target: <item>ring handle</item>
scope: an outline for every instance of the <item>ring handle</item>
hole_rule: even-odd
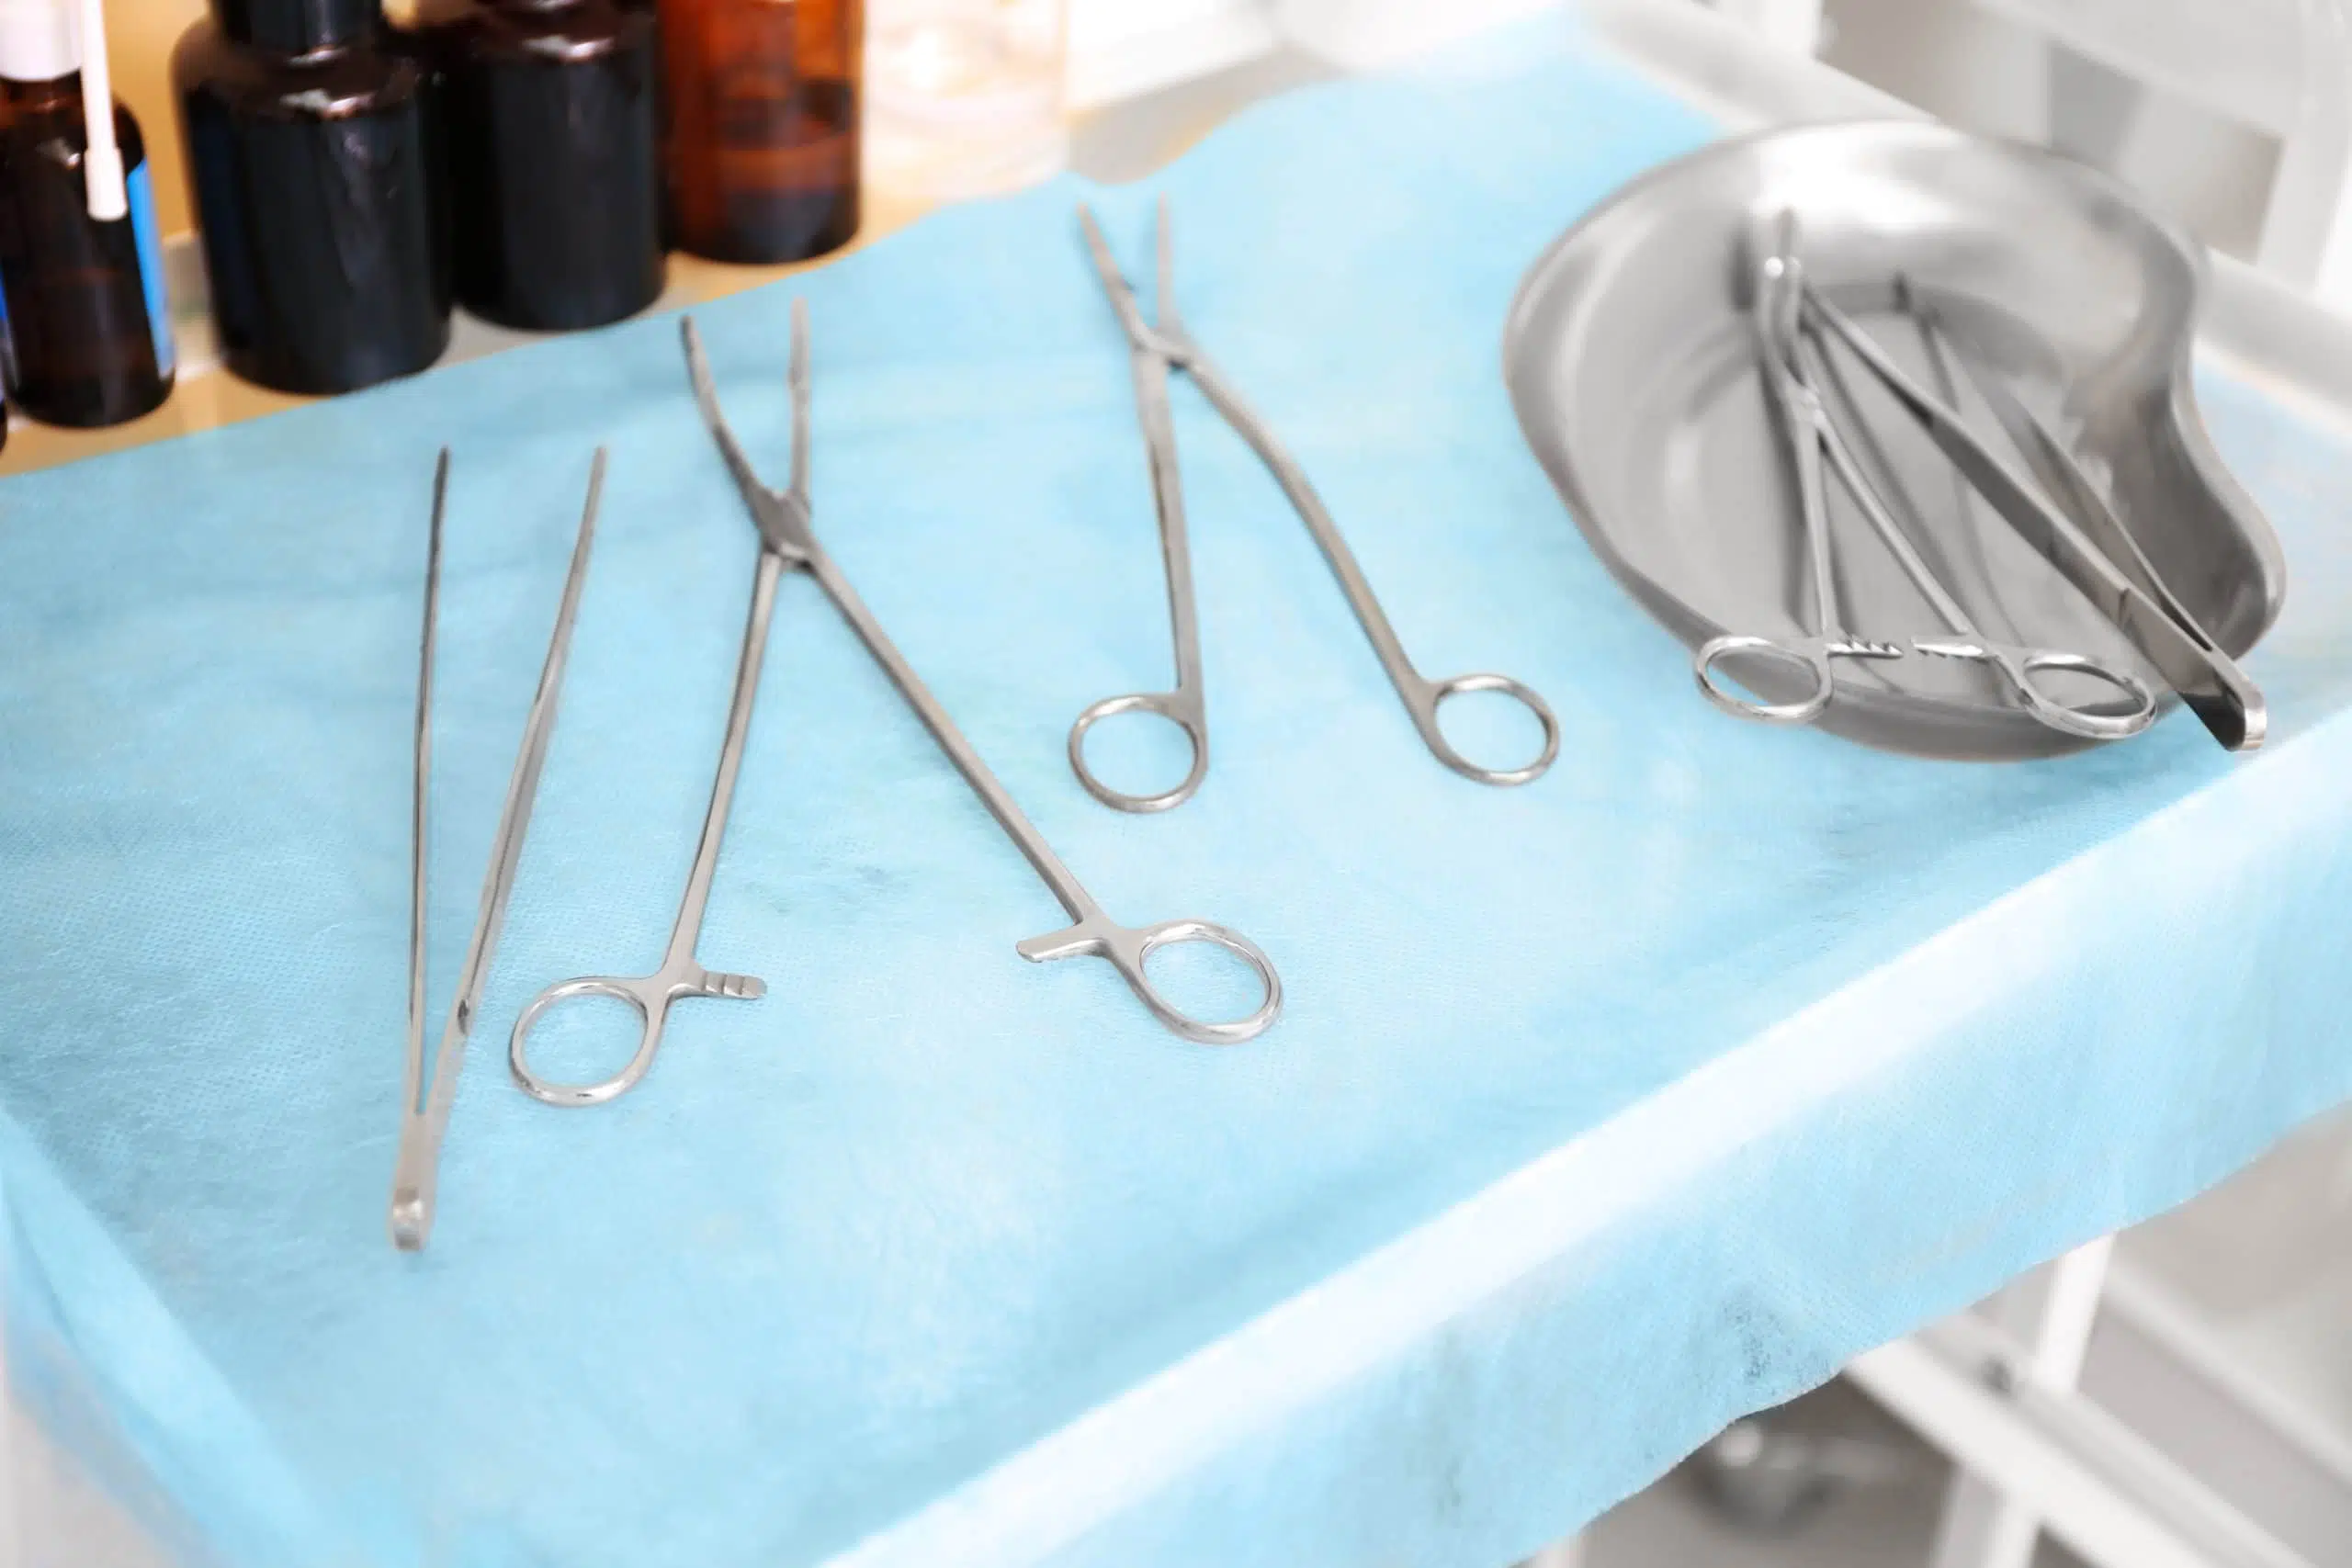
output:
[[[1191,798],[1204,780],[1209,764],[1205,726],[1197,700],[1184,693],[1139,693],[1102,699],[1084,709],[1074,723],[1068,737],[1068,757],[1080,784],[1100,803],[1117,810],[1138,815],[1169,810]],[[1182,782],[1166,792],[1147,795],[1131,795],[1106,784],[1091,773],[1085,757],[1084,743],[1088,732],[1102,719],[1131,712],[1150,713],[1176,724],[1191,747],[1192,762]]]
[[[1114,950],[1111,958],[1148,1009],[1167,1026],[1185,1038],[1205,1044],[1236,1044],[1252,1039],[1272,1025],[1283,1003],[1281,979],[1267,954],[1246,936],[1220,924],[1193,918],[1158,922],[1134,931],[1137,941],[1131,964]],[[1227,1022],[1195,1021],[1180,1010],[1159,992],[1147,973],[1146,959],[1157,949],[1187,943],[1204,943],[1219,947],[1241,958],[1254,971],[1262,991],[1260,1006],[1244,1019]]]
[[[1081,956],[1099,956],[1111,963],[1154,1017],[1173,1032],[1198,1044],[1235,1045],[1257,1037],[1276,1021],[1284,999],[1281,979],[1269,956],[1246,936],[1218,923],[1194,919],[1170,919],[1137,929],[1117,926],[1097,911],[1072,927],[1018,942],[1016,952],[1034,963]],[[1263,993],[1259,1006],[1245,1018],[1227,1021],[1200,1021],[1186,1014],[1159,992],[1146,972],[1147,957],[1159,948],[1197,942],[1217,946],[1241,958],[1255,973]]]
[[[2015,665],[2003,664],[2012,684],[2036,716],[2053,728],[2096,739],[2109,740],[2128,738],[2148,729],[2157,716],[2157,703],[2152,692],[2133,672],[2118,671],[2082,654],[2044,649],[2004,649]],[[2063,671],[2086,675],[2129,698],[2130,707],[2120,714],[2098,714],[2062,702],[2039,689],[2034,676],[2045,671]]]
[[[1737,717],[1771,724],[1792,725],[1812,723],[1826,710],[1833,696],[1834,682],[1826,649],[1809,643],[1793,643],[1749,634],[1726,634],[1711,638],[1695,651],[1692,669],[1701,692],[1720,709]],[[1751,696],[1726,683],[1718,668],[1724,657],[1740,653],[1761,655],[1770,661],[1804,669],[1811,683],[1806,695],[1795,701],[1770,703]]]
[[[1439,760],[1454,772],[1476,782],[1498,787],[1528,784],[1544,773],[1557,758],[1561,739],[1559,722],[1542,695],[1512,677],[1488,671],[1459,675],[1428,684],[1425,690],[1421,727],[1425,741]],[[1475,763],[1457,751],[1443,734],[1437,718],[1443,702],[1461,694],[1496,691],[1521,704],[1537,718],[1543,736],[1540,752],[1532,761],[1513,769],[1489,769]]]
[[[583,976],[555,983],[539,993],[520,1013],[509,1037],[509,1066],[514,1080],[526,1093],[548,1104],[572,1108],[606,1102],[631,1089],[645,1076],[658,1050],[672,995],[657,976],[646,977]],[[625,1002],[638,1014],[642,1025],[640,1043],[629,1061],[611,1078],[582,1084],[562,1083],[543,1078],[531,1067],[527,1055],[527,1037],[539,1018],[552,1008],[570,999],[592,996],[608,997]]]

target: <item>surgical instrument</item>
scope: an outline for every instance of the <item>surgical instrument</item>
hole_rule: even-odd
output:
[[[1759,260],[1759,290],[1786,290],[1772,300],[1771,348],[1761,355],[1764,375],[1774,383],[1796,458],[1802,493],[1807,469],[1824,455],[1868,524],[1948,630],[1950,637],[1910,642],[1915,653],[1984,662],[1997,671],[2018,702],[2045,725],[2066,733],[2099,739],[2122,739],[2144,729],[2155,717],[2154,698],[2132,672],[2115,671],[2084,654],[1987,639],[1920,555],[1860,466],[1822,400],[1819,389],[1829,378],[1818,346],[1803,331],[1804,317],[1824,304],[1795,257],[1793,216],[1783,213],[1772,254],[1777,269]],[[1736,638],[1717,638],[1702,648],[1696,662],[1702,690],[1727,711],[1775,722],[1803,722],[1817,716],[1828,699],[1828,654],[1796,645]],[[1713,677],[1714,661],[1741,647],[1808,665],[1815,685],[1802,703],[1772,704],[1745,701]],[[2050,671],[2079,672],[2118,691],[2126,700],[2120,712],[2104,712],[2069,705],[2042,692],[2035,678]],[[1815,466],[1805,526],[1826,533],[1826,500]]]
[[[1951,635],[1947,637],[1910,641],[1918,654],[1985,663],[2001,676],[2018,701],[2051,728],[2090,739],[2118,740],[2143,731],[2156,717],[2155,699],[2135,673],[2112,668],[2079,652],[2010,643],[1984,637],[1919,553],[1866,476],[1826,411],[1821,417],[1826,447],[1860,511]],[[2121,694],[2121,710],[2109,712],[2071,705],[2044,692],[2036,680],[2044,673],[2063,671],[2086,676]],[[1809,388],[1816,389],[1828,378],[1818,344],[1801,335],[1794,348]]]
[[[2132,640],[2224,747],[2234,751],[2259,748],[2267,732],[2267,706],[2262,694],[2173,592],[2067,447],[1979,355],[1962,349],[1943,326],[1939,310],[1905,278],[1896,278],[1897,300],[1914,316],[1945,380],[1954,382],[1949,367],[1956,359],[2004,432],[2058,503],[2049,507],[2012,476],[2000,475],[1992,487],[2011,495],[2018,509],[1996,509]],[[1960,442],[1982,462],[1952,461],[1964,471],[1997,463],[1948,404],[1921,418],[1939,446]],[[1832,326],[1844,337],[1852,323],[1836,315]],[[1909,408],[1913,400],[1898,389],[1895,396]]]
[[[1769,244],[1755,244],[1751,311],[1760,372],[1796,473],[1800,526],[1810,570],[1813,612],[1810,631],[1799,637],[1771,637],[1747,633],[1721,634],[1699,647],[1692,666],[1702,692],[1719,706],[1739,716],[1778,723],[1809,723],[1827,706],[1833,693],[1832,659],[1893,660],[1905,656],[1900,644],[1860,637],[1844,627],[1839,611],[1833,547],[1826,513],[1820,401],[1786,361],[1796,333],[1802,265],[1793,252],[1793,215],[1784,213]],[[1777,703],[1749,697],[1723,680],[1718,661],[1742,656],[1803,667],[1810,682],[1802,696]]]
[[[1478,672],[1432,682],[1415,669],[1344,537],[1295,459],[1191,337],[1174,298],[1168,203],[1162,197],[1156,215],[1155,274],[1158,321],[1146,323],[1133,289],[1120,272],[1091,207],[1078,209],[1084,237],[1105,291],[1131,345],[1133,376],[1159,521],[1170,603],[1176,670],[1173,690],[1108,697],[1084,709],[1069,731],[1067,750],[1079,781],[1098,801],[1118,809],[1136,813],[1169,809],[1190,797],[1206,774],[1208,744],[1190,556],[1169,393],[1171,370],[1185,370],[1212,406],[1269,468],[1318,545],[1424,743],[1445,766],[1474,781],[1497,785],[1523,784],[1540,776],[1556,758],[1560,739],[1557,721],[1542,696],[1510,676]],[[1093,775],[1085,760],[1084,739],[1094,724],[1113,715],[1138,711],[1156,714],[1179,725],[1192,749],[1192,767],[1177,786],[1158,795],[1135,795],[1114,789]],[[1461,755],[1442,733],[1437,712],[1445,699],[1467,692],[1498,692],[1527,706],[1542,728],[1541,754],[1522,767],[1498,770],[1481,767]]]
[[[547,652],[505,794],[473,929],[428,1080],[424,1043],[427,798],[430,785],[432,693],[450,451],[445,446],[436,464],[429,533],[414,728],[412,831],[410,963],[405,1089],[389,1222],[393,1241],[404,1251],[424,1247],[435,1219],[438,1161],[465,1052],[508,901],[552,732],[576,614],[586,574],[608,457],[600,447],[592,460],[588,491]]]
[[[551,1105],[575,1107],[608,1101],[633,1088],[650,1068],[661,1044],[670,1010],[677,1001],[694,997],[754,1000],[765,995],[765,982],[753,975],[709,971],[696,959],[695,949],[713,883],[760,682],[768,632],[786,557],[763,534],[729,711],[706,816],[665,953],[657,969],[646,976],[581,976],[546,987],[518,1015],[509,1038],[509,1066],[515,1082],[533,1097]],[[550,1007],[581,997],[605,997],[622,1001],[637,1014],[641,1029],[634,1054],[615,1075],[591,1083],[562,1083],[544,1077],[531,1066],[526,1045],[533,1028]],[[808,509],[806,409],[796,402],[791,490],[778,502],[804,516]]]
[[[792,489],[781,493],[763,484],[725,419],[700,339],[690,317],[682,321],[682,338],[697,404],[764,542],[764,547],[786,567],[807,571],[829,597],[959,773],[1070,916],[1071,926],[1017,942],[1015,951],[1032,963],[1093,955],[1109,962],[1154,1017],[1182,1037],[1202,1043],[1235,1043],[1255,1037],[1273,1022],[1283,1003],[1282,983],[1270,959],[1253,942],[1225,926],[1195,919],[1173,919],[1132,929],[1114,922],[1050,847],[901,654],[814,535],[806,486],[808,443],[809,377],[806,304],[794,302],[790,379],[795,438]],[[1212,944],[1236,954],[1253,970],[1263,992],[1259,1007],[1243,1019],[1204,1022],[1183,1014],[1156,989],[1145,969],[1148,957],[1161,947],[1193,942]]]

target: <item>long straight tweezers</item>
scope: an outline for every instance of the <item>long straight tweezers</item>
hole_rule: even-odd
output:
[[[426,884],[426,804],[430,780],[431,694],[449,454],[444,447],[436,468],[428,547],[414,746],[407,1071],[389,1224],[393,1243],[405,1251],[422,1250],[435,1218],[438,1159],[464,1054],[508,900],[553,728],[574,622],[590,557],[606,465],[605,449],[594,453],[585,503],[545,660],[510,778],[461,974],[428,1077],[424,1045],[424,951]]]

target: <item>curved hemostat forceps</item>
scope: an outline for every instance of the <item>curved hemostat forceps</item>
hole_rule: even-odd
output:
[[[1829,309],[1806,281],[1794,252],[1794,219],[1782,214],[1774,243],[1759,254],[1758,289],[1763,372],[1772,389],[1795,459],[1804,524],[1813,554],[1818,623],[1815,637],[1794,643],[1758,637],[1717,637],[1698,650],[1697,666],[1702,691],[1728,711],[1776,722],[1809,722],[1826,707],[1832,693],[1828,661],[1834,656],[1885,658],[1885,645],[1864,645],[1836,627],[1822,461],[1826,458],[1866,521],[1951,635],[1910,644],[1916,653],[1984,662],[1996,669],[2020,704],[2043,724],[2066,733],[2100,740],[2126,738],[2146,728],[2155,716],[2155,700],[2137,677],[2075,652],[1998,642],[1984,637],[1920,554],[1871,481],[1826,407],[1819,389],[1829,378],[1819,347],[1802,331],[1804,317]],[[1746,701],[1714,678],[1714,661],[1740,649],[1807,665],[1815,683],[1804,699],[1781,705]],[[2069,705],[2041,690],[2036,677],[2053,671],[2084,674],[2124,695],[2120,710],[2104,711]],[[1838,334],[1849,342],[1869,341],[1847,321]],[[1881,353],[1872,367],[1891,368]]]
[[[1213,922],[1185,918],[1131,929],[1112,921],[1032,824],[885,632],[813,533],[808,485],[809,411],[808,348],[805,304],[794,302],[790,372],[794,435],[791,490],[780,492],[763,484],[725,419],[696,330],[690,317],[682,321],[682,339],[696,402],[762,537],[762,583],[784,570],[803,570],[816,581],[975,793],[1072,918],[1071,926],[1018,942],[1015,951],[1032,963],[1093,955],[1109,962],[1156,1019],[1181,1037],[1204,1043],[1236,1043],[1255,1037],[1273,1022],[1283,1003],[1281,981],[1268,955],[1242,934]],[[1159,948],[1190,942],[1206,943],[1232,952],[1250,966],[1263,989],[1260,1005],[1244,1019],[1207,1022],[1186,1016],[1160,994],[1146,972],[1146,959]]]
[[[1069,757],[1080,784],[1101,803],[1129,812],[1153,812],[1174,807],[1194,794],[1208,769],[1208,739],[1191,562],[1169,394],[1170,369],[1184,369],[1210,403],[1269,468],[1318,545],[1425,744],[1442,763],[1469,779],[1494,785],[1523,784],[1540,776],[1556,758],[1560,739],[1556,719],[1541,695],[1510,676],[1476,672],[1432,682],[1415,669],[1341,533],[1295,460],[1189,335],[1174,298],[1168,206],[1161,198],[1156,222],[1157,324],[1146,322],[1132,289],[1115,264],[1091,209],[1081,203],[1079,213],[1090,253],[1130,344],[1137,408],[1148,453],[1166,572],[1176,667],[1174,690],[1114,696],[1083,710],[1069,733]],[[1193,761],[1183,781],[1162,794],[1135,796],[1109,787],[1090,772],[1083,749],[1088,731],[1102,718],[1136,711],[1154,713],[1177,724],[1190,743]],[[1459,754],[1439,725],[1438,709],[1446,699],[1464,692],[1499,692],[1527,706],[1542,727],[1541,753],[1523,767],[1486,769]]]

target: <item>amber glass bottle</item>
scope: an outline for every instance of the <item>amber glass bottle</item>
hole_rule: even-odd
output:
[[[420,54],[439,71],[439,160],[451,220],[457,302],[503,326],[545,331],[594,327],[631,315],[657,299],[664,281],[656,27],[652,15],[606,0],[492,0],[425,25],[415,35]]]
[[[434,223],[425,141],[425,68],[386,50],[379,0],[210,0],[211,15],[188,28],[171,62],[223,360],[234,373],[270,388],[313,394],[348,390],[426,367],[447,345],[450,298],[449,262]]]
[[[115,132],[125,174],[123,216],[107,221],[92,218],[85,165],[87,145],[78,39],[60,6],[54,38],[45,38],[38,8],[18,5],[0,23],[0,299],[5,301],[6,353],[0,359],[8,398],[26,414],[50,423],[85,427],[114,424],[148,412],[164,401],[172,387],[174,360],[148,168],[139,126],[127,109],[114,106]]]
[[[786,263],[837,249],[854,235],[859,219],[859,140],[863,9],[860,0],[658,0],[667,91],[665,145],[673,241],[684,250],[723,261]]]

